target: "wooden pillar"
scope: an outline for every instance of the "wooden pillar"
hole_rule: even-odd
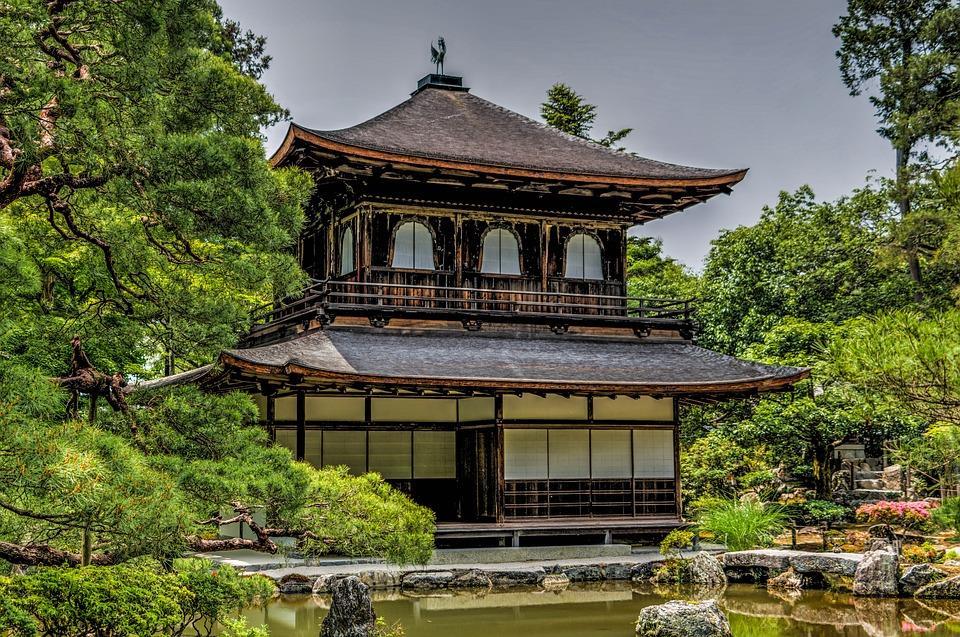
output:
[[[495,461],[496,469],[495,473],[496,485],[495,517],[497,522],[503,522],[504,518],[505,487],[504,460],[504,441],[503,418],[503,395],[498,393],[495,397],[495,418],[496,422],[495,431]]]
[[[275,398],[273,394],[268,394],[266,397],[266,427],[271,441],[276,442],[275,412]]]
[[[679,459],[680,449],[679,430],[680,426],[679,421],[679,404],[677,396],[670,399],[673,401],[673,443],[674,465],[675,498],[676,506],[676,512],[678,519],[682,514],[682,504],[680,475],[680,464]]]
[[[455,287],[463,287],[463,263],[462,244],[463,240],[462,221],[462,216],[457,212],[454,217],[454,255]]]
[[[296,436],[296,460],[301,461],[305,459],[305,392],[301,390],[296,393],[296,423],[297,427]]]
[[[542,221],[541,225],[541,291],[548,292],[548,271],[549,263],[550,225]]]

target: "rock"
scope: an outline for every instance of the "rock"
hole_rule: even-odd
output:
[[[651,581],[659,570],[666,564],[667,560],[658,560],[634,564],[631,569],[631,574],[630,578],[632,582],[639,583],[646,583]]]
[[[791,590],[798,591],[804,589],[802,577],[796,573],[793,567],[788,567],[788,569],[779,575],[769,578],[766,584],[768,589],[787,590]]]
[[[570,584],[569,578],[563,573],[547,573],[541,581],[541,587],[548,591],[558,591],[566,589]]]
[[[661,605],[648,606],[640,611],[636,626],[636,635],[643,637],[733,637],[728,620],[714,600],[698,603],[680,601],[671,601]]]
[[[439,589],[446,588],[454,580],[454,573],[451,571],[414,571],[403,574],[401,581],[401,586],[403,590],[412,589],[416,590],[431,589]]]
[[[685,581],[695,584],[711,586],[722,586],[727,583],[727,579],[725,575],[723,567],[717,558],[710,554],[705,552],[698,552],[693,558],[687,561],[686,568]]]
[[[358,576],[362,582],[372,589],[383,589],[400,587],[402,574],[400,571],[373,570],[361,571]]]
[[[791,567],[799,574],[834,574],[853,577],[858,565],[863,558],[862,554],[850,553],[815,553],[796,550],[758,549],[726,553],[722,557],[722,563],[729,580],[747,581],[751,578],[760,580],[778,575]]]
[[[862,554],[854,553],[811,553],[798,551],[796,555],[790,556],[789,563],[798,573],[805,574],[813,573],[842,575],[850,577],[854,576],[858,565],[863,559]]]
[[[373,637],[376,621],[376,616],[373,609],[368,587],[355,576],[347,576],[333,583],[331,588],[332,600],[329,612],[321,624],[320,637]]]
[[[570,582],[600,581],[604,579],[604,573],[602,567],[595,565],[566,565],[560,567],[560,572],[566,575]]]
[[[630,580],[633,578],[635,563],[614,563],[605,565],[604,572],[604,579],[614,581]]]
[[[342,575],[330,574],[321,574],[315,579],[312,589],[312,593],[317,594],[328,593],[334,582],[344,577]]]
[[[915,592],[914,596],[918,598],[939,599],[960,599],[960,575],[958,575],[931,583],[921,587]]]
[[[492,585],[490,577],[484,571],[476,569],[466,570],[455,571],[453,579],[447,584],[451,588],[490,588]]]
[[[536,587],[540,585],[546,574],[543,568],[531,568],[527,569],[498,571],[496,570],[485,571],[490,579],[492,586],[497,587],[524,586]]]
[[[854,576],[853,589],[853,594],[859,596],[888,597],[898,595],[898,582],[899,560],[897,555],[889,546],[887,548],[867,552],[857,568]]]
[[[290,595],[295,594],[312,594],[314,585],[313,579],[298,573],[284,575],[278,582],[278,589],[281,594],[286,594]]]
[[[912,596],[919,589],[927,585],[945,578],[947,574],[929,564],[917,564],[909,567],[905,570],[899,581],[899,589],[902,595]]]

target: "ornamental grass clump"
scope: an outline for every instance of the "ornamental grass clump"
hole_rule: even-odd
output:
[[[856,517],[858,521],[873,524],[887,524],[901,526],[906,528],[915,529],[927,526],[931,519],[931,515],[935,506],[926,501],[903,502],[897,501],[879,501],[871,504],[864,504],[857,508]]]
[[[721,500],[700,512],[698,522],[700,529],[710,532],[731,551],[747,550],[753,548],[770,546],[776,537],[784,530],[788,517],[782,507],[776,504],[755,501]]]

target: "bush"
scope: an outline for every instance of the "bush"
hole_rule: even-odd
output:
[[[273,593],[273,585],[268,579],[259,577],[243,577],[232,567],[213,569],[203,560],[186,560],[178,564],[176,572],[164,572],[147,564],[76,568],[56,567],[37,568],[24,575],[0,579],[0,634],[16,637],[33,637],[37,635],[55,635],[62,637],[157,635],[212,635],[217,622],[223,622],[247,605]],[[258,637],[261,633],[238,624],[231,629],[237,637]]]
[[[821,500],[811,500],[804,503],[802,507],[806,518],[813,521],[831,523],[841,522],[847,517],[849,510],[847,507],[829,501]]]
[[[712,533],[727,546],[730,551],[744,550],[771,545],[778,534],[783,531],[788,518],[780,505],[751,501],[725,500],[700,512],[698,520],[699,527]]]
[[[938,527],[944,529],[952,529],[957,532],[960,532],[960,497],[950,497],[944,499],[939,507],[936,507],[931,514],[931,521]]]
[[[880,501],[873,504],[864,504],[857,508],[856,517],[858,521],[873,524],[885,524],[898,525],[908,528],[914,529],[922,527],[930,522],[933,507],[929,502],[923,501],[908,502],[890,501]]]
[[[694,537],[694,535],[691,531],[676,529],[668,534],[660,544],[659,551],[661,555],[668,555],[675,551],[679,553],[679,551],[691,545]]]
[[[907,544],[903,546],[901,554],[904,561],[911,564],[930,563],[938,561],[943,558],[943,551],[939,550],[931,542],[925,542],[922,544]]]

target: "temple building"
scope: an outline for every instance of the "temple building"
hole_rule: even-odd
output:
[[[678,459],[678,411],[681,406],[787,390],[806,376],[808,370],[751,363],[697,347],[693,301],[635,298],[626,293],[627,230],[730,192],[747,171],[687,167],[642,158],[559,132],[472,94],[459,77],[428,74],[409,98],[381,115],[347,129],[315,130],[293,124],[271,161],[275,167],[298,166],[314,176],[316,188],[298,247],[301,265],[314,281],[302,296],[267,311],[235,350],[226,351],[200,382],[215,388],[255,393],[272,438],[312,465],[346,465],[352,473],[375,472],[437,513],[438,539],[551,535],[594,534],[605,538],[671,528],[682,523]]]

